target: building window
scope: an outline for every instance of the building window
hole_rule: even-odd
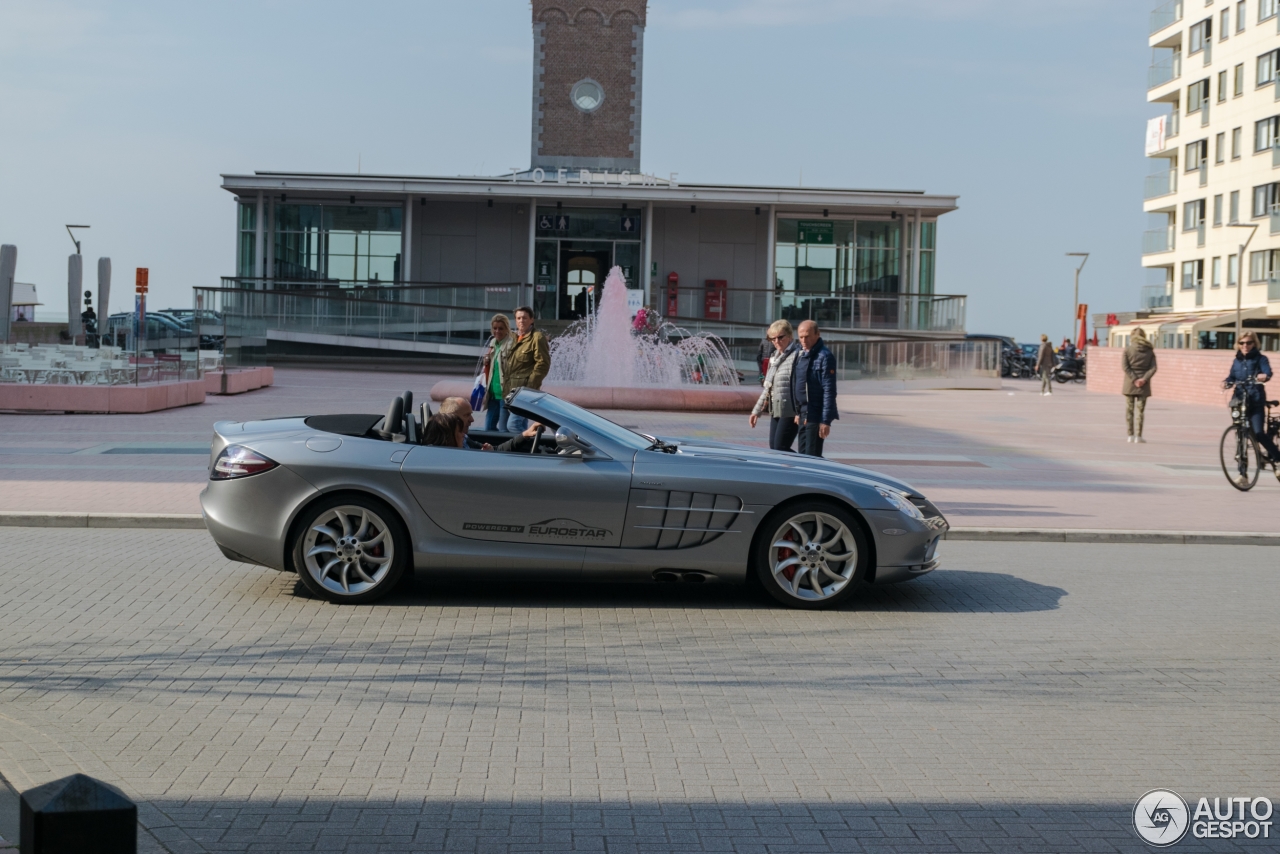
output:
[[[1229,212],[1229,218],[1228,222],[1231,224],[1237,224],[1239,221],[1239,213],[1240,191],[1233,191],[1230,193]]]
[[[1189,55],[1193,55],[1203,50],[1207,41],[1211,40],[1212,28],[1212,18],[1207,18],[1190,27],[1190,46]]]
[[[1231,156],[1233,160],[1241,158],[1242,132],[1242,128],[1236,128],[1232,130]]]
[[[1221,256],[1212,258],[1211,273],[1211,289],[1217,289],[1221,287],[1222,261]]]
[[[1246,24],[1246,4],[1245,0],[1239,0],[1236,6],[1237,13],[1236,20],[1236,29],[1237,33],[1244,32]]]
[[[1208,155],[1208,139],[1186,144],[1185,172],[1191,172],[1196,171],[1201,167],[1201,163],[1207,161]]]
[[[1207,78],[1187,86],[1187,109],[1186,111],[1188,115],[1199,111],[1204,103],[1209,100],[1209,92],[1210,80]]]
[[[1239,279],[1239,258],[1235,254],[1228,256],[1227,271],[1227,287],[1230,288],[1236,287]]]
[[[912,222],[903,229],[901,220],[804,220],[787,218],[777,221],[776,274],[781,318],[795,322],[813,316],[815,311],[827,312],[833,324],[858,327],[898,324],[907,318],[900,316],[897,300],[853,299],[853,295],[895,294],[914,290],[900,278],[906,257],[905,251],[917,236],[912,233]],[[921,222],[919,234],[918,285],[921,293],[933,293],[935,222]]]
[[[1225,154],[1225,132],[1216,135],[1215,140],[1215,163],[1220,164],[1224,162]]]
[[[1243,95],[1244,89],[1244,64],[1242,63],[1235,66],[1234,70],[1233,93],[1233,97],[1238,97]]]
[[[1250,252],[1250,282],[1260,282],[1268,280],[1274,272],[1280,269],[1280,248]]]
[[[1280,48],[1258,56],[1256,61],[1257,75],[1256,85],[1260,87],[1271,83],[1275,80],[1278,63],[1280,56]]]
[[[1185,261],[1182,265],[1182,284],[1181,286],[1183,290],[1193,290],[1202,284],[1204,264],[1203,260],[1196,260],[1192,261]]]
[[[1219,41],[1227,39],[1230,26],[1231,13],[1229,8],[1222,10],[1220,15],[1219,28]]]
[[[1183,224],[1183,231],[1195,231],[1202,224],[1205,218],[1205,199],[1190,201],[1184,203]]]
[[[241,277],[254,277],[256,273],[256,204],[251,203],[247,204],[243,203],[239,205],[239,236],[237,274]]]
[[[1255,122],[1255,153],[1271,149],[1280,133],[1280,116],[1277,116]]]
[[[1277,192],[1280,188],[1280,184],[1273,183],[1253,187],[1253,208],[1252,217],[1257,218],[1269,215],[1271,207],[1277,202]]]
[[[1227,99],[1228,79],[1228,72],[1224,70],[1218,73],[1217,101],[1220,103]]]
[[[275,208],[274,253],[274,274],[277,279],[369,284],[377,283],[390,284],[401,279],[401,237],[403,208],[374,206],[277,204]]]
[[[1259,22],[1267,20],[1273,17],[1277,14],[1277,9],[1280,4],[1280,0],[1259,0]]]
[[[1213,224],[1216,228],[1222,226],[1223,222],[1222,218],[1223,212],[1223,196],[1219,194],[1214,196],[1213,205]]]

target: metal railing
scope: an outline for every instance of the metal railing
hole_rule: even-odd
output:
[[[823,328],[892,330],[897,329],[937,332],[964,332],[966,296],[957,295],[923,294],[820,293],[734,288],[727,288],[723,310],[707,312],[706,293],[702,288],[681,288],[676,293],[674,314],[669,313],[671,302],[667,288],[660,288],[657,301],[658,309],[673,321],[702,320],[720,320],[763,324],[773,319],[786,319],[795,324],[807,319],[816,320]]]
[[[217,334],[223,341],[225,360],[229,368],[264,364],[269,338],[306,344],[384,349],[377,342],[390,341],[401,342],[400,350],[420,349],[462,356],[477,354],[489,335],[489,319],[496,310],[511,312],[511,295],[506,295],[500,307],[477,305],[451,305],[408,301],[410,288],[378,289],[393,293],[375,293],[353,296],[317,289],[301,290],[253,290],[238,288],[193,288],[197,306],[217,319],[200,322],[200,334]],[[446,295],[450,290],[439,290],[434,293]]]
[[[1146,255],[1173,251],[1175,244],[1173,227],[1163,228],[1163,229],[1150,230],[1144,231],[1142,253]]]
[[[1144,187],[1144,200],[1150,200],[1175,193],[1177,189],[1176,170],[1171,169],[1164,172],[1145,176]]]
[[[1172,309],[1173,299],[1167,285],[1149,285],[1142,288],[1140,299],[1140,304],[1145,311],[1158,311]]]
[[[909,340],[833,342],[827,344],[836,358],[837,378],[843,380],[906,380],[940,378],[958,379],[971,378],[998,378],[1000,374],[1000,342],[989,339],[947,341],[913,341]]]
[[[1181,55],[1176,53],[1166,58],[1152,63],[1148,70],[1148,90],[1181,77]]]
[[[1150,14],[1150,31],[1152,35],[1182,19],[1183,15],[1183,0],[1170,0],[1155,9]]]

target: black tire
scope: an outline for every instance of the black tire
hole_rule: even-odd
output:
[[[1239,491],[1248,491],[1256,484],[1262,468],[1261,456],[1255,440],[1247,429],[1233,424],[1224,431],[1220,447],[1220,461],[1224,474],[1231,485]]]
[[[292,530],[287,554],[301,581],[316,596],[336,604],[356,604],[372,602],[390,593],[404,576],[412,560],[410,539],[400,516],[385,502],[368,495],[345,493],[327,497],[312,505],[300,515]]]
[[[771,513],[762,523],[752,548],[750,573],[774,600],[790,608],[814,610],[836,607],[855,595],[870,571],[871,553],[862,524],[849,509],[830,501],[815,499],[787,505]],[[809,552],[798,549],[788,555],[789,549],[774,549],[774,544],[792,535],[799,546],[799,533],[793,525],[798,520],[798,528],[814,535],[814,540],[805,544],[805,549],[823,541],[817,530],[817,515],[825,518],[822,525],[828,525],[830,520],[838,521],[844,529],[830,528],[832,548]],[[774,573],[773,566],[775,559],[781,564],[793,559],[803,561]],[[845,561],[839,557],[845,554],[851,545],[855,553]],[[844,577],[843,583],[836,582],[834,576]],[[806,586],[800,582],[807,579],[814,582]]]

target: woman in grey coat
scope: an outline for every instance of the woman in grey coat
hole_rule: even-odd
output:
[[[1157,369],[1156,359],[1153,347],[1147,338],[1142,328],[1137,327],[1132,334],[1131,340],[1122,357],[1122,369],[1124,376],[1122,392],[1126,397],[1126,418],[1128,430],[1128,443],[1146,443],[1142,436],[1145,405],[1147,398],[1152,394],[1150,381]]]
[[[791,450],[799,427],[795,422],[796,411],[791,398],[791,378],[798,349],[791,324],[783,319],[771,324],[767,331],[768,340],[773,343],[775,350],[764,379],[762,392],[749,417],[751,428],[755,427],[759,416],[767,409],[770,417],[769,447],[774,450]]]

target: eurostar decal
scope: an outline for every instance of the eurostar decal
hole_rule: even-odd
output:
[[[609,536],[611,530],[588,526],[574,520],[563,518],[554,518],[531,524],[529,528],[529,535],[533,537],[539,537],[576,540],[600,540]]]

